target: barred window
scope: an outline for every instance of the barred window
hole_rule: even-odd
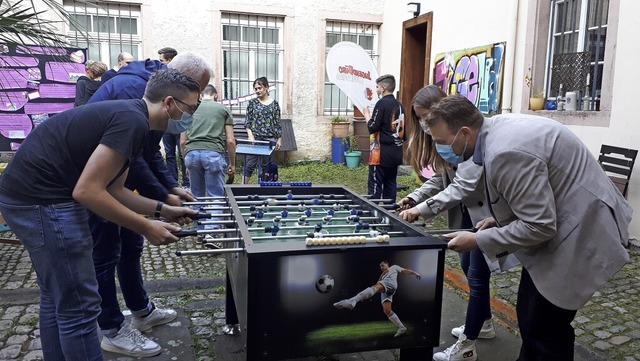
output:
[[[248,14],[222,13],[222,63],[223,67],[222,76],[222,94],[223,100],[227,100],[233,114],[244,114],[248,102],[248,98],[254,94],[253,87],[254,80],[260,77],[266,77],[269,81],[271,97],[283,105],[283,89],[284,49],[283,44],[284,34],[284,18],[272,16],[261,16]]]
[[[567,91],[580,91],[583,97],[587,91],[591,101],[589,110],[597,110],[596,101],[601,95],[607,28],[607,22],[609,7],[609,0],[551,0],[549,40],[546,60],[545,95],[554,96],[558,95],[559,85],[563,83],[563,93]]]
[[[74,0],[64,0],[64,8],[69,14],[69,27],[66,35],[71,45],[88,49],[88,59],[99,60],[110,66],[116,65],[119,52],[125,51],[131,53],[135,59],[139,59],[141,40],[140,18],[141,14],[139,5],[116,3],[101,3],[97,6]]]
[[[326,26],[326,37],[325,41],[326,45],[325,59],[332,46],[342,41],[350,41],[360,45],[371,57],[377,67],[378,53],[378,40],[379,26],[373,24],[327,21]],[[351,100],[334,84],[330,82],[325,71],[324,96],[324,115],[353,115],[353,106]]]

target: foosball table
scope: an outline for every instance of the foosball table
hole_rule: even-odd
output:
[[[191,205],[202,207],[203,211],[217,212],[218,221],[200,221],[218,224],[220,229],[191,231],[191,235],[213,234],[215,242],[224,244],[222,249],[177,251],[180,256],[224,253],[226,258],[226,321],[229,331],[238,330],[245,346],[246,360],[277,360],[310,356],[399,348],[401,361],[431,359],[432,350],[439,342],[444,264],[445,242],[398,218],[388,205],[382,205],[339,186],[325,186],[291,182],[262,185],[229,185],[225,187],[226,197],[200,199]],[[386,283],[382,294],[368,289],[390,273],[396,276],[395,287]],[[383,311],[381,299],[391,296],[393,317]],[[368,297],[354,301],[364,290]],[[392,267],[385,272],[383,262]]]

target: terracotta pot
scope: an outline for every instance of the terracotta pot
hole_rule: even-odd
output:
[[[531,97],[529,100],[529,109],[534,111],[543,110],[545,105],[545,99],[543,98],[537,98]]]
[[[364,120],[365,118],[361,111],[354,105],[353,107],[354,111],[354,119],[360,120]]]
[[[348,136],[349,130],[349,123],[332,123],[332,129],[333,137],[344,138]]]

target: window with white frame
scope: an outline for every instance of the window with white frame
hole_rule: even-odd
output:
[[[116,3],[100,3],[98,6],[79,1],[71,0],[64,0],[64,7],[69,15],[69,27],[66,35],[71,45],[88,49],[88,59],[101,61],[110,66],[116,65],[118,54],[122,52],[130,52],[135,59],[139,59],[141,42],[140,5]]]
[[[266,77],[269,81],[271,97],[283,105],[283,89],[284,49],[283,45],[284,33],[284,17],[229,13],[223,13],[221,22],[222,26],[222,88],[221,92],[223,100],[228,100],[232,113],[241,114],[245,112],[248,97],[254,94],[253,87],[254,80],[260,77]]]
[[[360,45],[370,56],[377,67],[378,56],[378,40],[379,26],[374,24],[341,22],[335,21],[326,21],[326,33],[325,44],[326,50],[325,55],[325,59],[332,46],[342,41],[350,41]],[[330,82],[325,71],[324,94],[324,115],[353,115],[353,105],[346,95],[334,84]]]
[[[545,93],[551,96],[557,96],[559,89],[558,85],[561,74],[556,74],[554,79],[553,69],[559,69],[554,66],[554,58],[562,54],[570,56],[574,53],[577,60],[580,56],[579,52],[588,57],[584,61],[588,69],[586,73],[586,79],[581,79],[581,89],[563,89],[563,93],[567,91],[582,91],[582,96],[586,95],[590,98],[589,110],[599,110],[599,99],[601,94],[604,65],[607,30],[607,22],[609,7],[609,0],[551,0],[550,16],[549,39],[546,62]],[[575,75],[582,78],[583,74]],[[576,72],[575,68],[568,70]]]

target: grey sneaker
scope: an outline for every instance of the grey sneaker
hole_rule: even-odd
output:
[[[174,320],[177,316],[177,312],[173,309],[169,309],[155,308],[148,316],[144,317],[140,317],[132,316],[132,327],[133,327],[141,331],[146,331],[150,329],[155,326],[165,324]]]
[[[495,330],[492,318],[491,319],[485,320],[483,325],[478,336],[479,339],[491,339],[495,337]],[[463,326],[456,327],[451,330],[452,335],[458,338],[463,334],[465,329],[465,325],[461,325]]]
[[[157,355],[161,352],[161,348],[158,344],[141,334],[139,330],[132,328],[127,322],[113,338],[103,337],[101,343],[101,347],[103,350],[115,353],[122,354],[133,357],[149,357]]]
[[[333,304],[334,307],[340,309],[347,309],[351,310],[355,307],[357,302],[352,300],[344,299],[346,300],[342,300]]]
[[[210,248],[217,249],[221,249],[224,247],[223,246],[222,242],[215,242],[215,238],[214,237],[210,235],[207,235],[204,237],[204,241],[205,247]]]

